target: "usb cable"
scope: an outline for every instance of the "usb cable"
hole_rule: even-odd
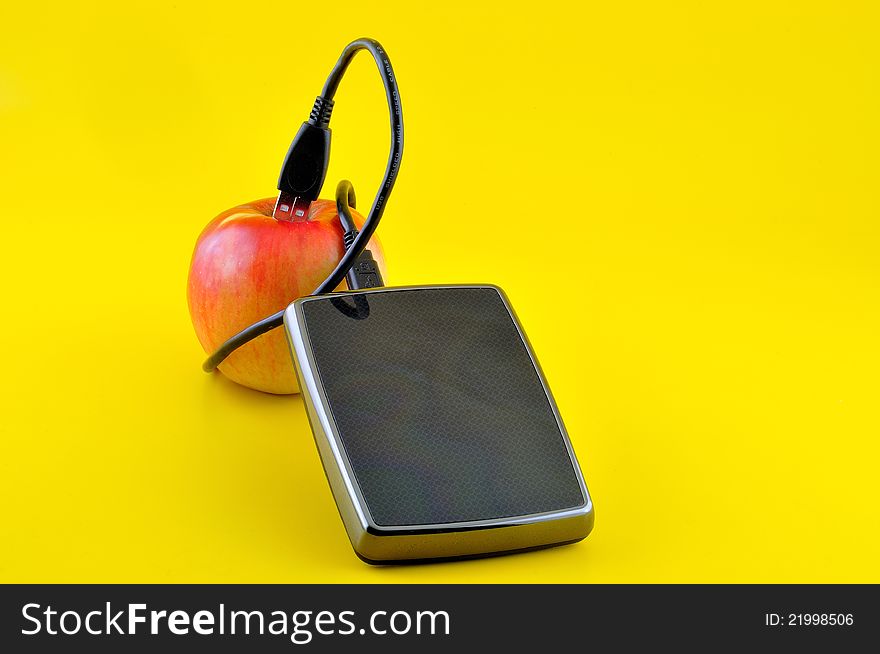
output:
[[[403,150],[403,124],[400,94],[390,60],[381,45],[373,39],[364,38],[353,41],[346,46],[327,79],[321,93],[316,99],[308,120],[302,125],[293,140],[284,161],[278,182],[279,193],[273,214],[277,218],[290,218],[307,215],[309,205],[317,199],[324,182],[329,162],[330,142],[329,122],[334,104],[334,97],[342,78],[356,53],[364,49],[371,54],[381,74],[389,110],[391,133],[390,151],[383,179],[361,230],[356,229],[349,209],[354,207],[354,191],[350,182],[343,180],[337,188],[337,208],[344,233],[345,253],[332,272],[311,294],[316,295],[331,292],[345,277],[350,288],[365,288],[382,285],[382,279],[371,253],[365,249],[381,218],[398,174]],[[265,333],[283,324],[283,310],[256,322],[228,339],[203,364],[202,369],[210,373],[236,349]]]

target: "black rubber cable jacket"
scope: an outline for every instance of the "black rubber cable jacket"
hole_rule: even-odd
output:
[[[389,110],[391,131],[391,145],[384,177],[362,229],[355,240],[331,273],[311,294],[318,295],[332,291],[344,278],[352,264],[365,248],[383,215],[386,203],[397,178],[403,151],[403,123],[400,96],[390,59],[380,44],[373,39],[364,38],[353,41],[346,46],[326,81],[321,96],[326,100],[332,100],[343,76],[356,53],[361,50],[368,50],[373,57],[381,73]],[[249,326],[226,341],[202,365],[203,370],[211,372],[236,349],[257,337],[282,325],[284,309]]]
[[[337,184],[336,195],[336,204],[337,212],[344,236],[356,232],[358,228],[354,221],[350,210],[356,208],[356,195],[352,183],[348,180],[342,180]]]

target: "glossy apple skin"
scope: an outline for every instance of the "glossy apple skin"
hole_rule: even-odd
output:
[[[232,208],[220,214],[207,225],[197,240],[190,267],[187,294],[190,314],[198,339],[206,353],[211,353],[228,338],[255,322],[287,307],[293,300],[309,294],[329,275],[343,255],[342,232],[334,201],[318,200],[312,203],[307,218],[296,221],[275,220],[272,216],[275,198],[267,198]],[[239,384],[268,393],[285,394],[297,393],[299,389],[283,327],[261,336],[233,352],[218,368],[223,374]],[[384,277],[386,264],[375,236],[368,245]],[[357,225],[361,226],[365,220],[359,213],[352,212]]]

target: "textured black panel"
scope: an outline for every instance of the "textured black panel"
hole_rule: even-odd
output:
[[[311,300],[303,304],[303,313],[319,376],[348,457],[373,519],[382,526],[420,525],[491,519],[566,509],[582,505],[584,499],[559,427],[533,364],[511,316],[497,291],[492,288],[442,288],[383,291],[345,298]]]

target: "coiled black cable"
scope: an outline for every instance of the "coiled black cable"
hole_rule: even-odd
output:
[[[348,180],[342,180],[337,184],[336,195],[336,205],[338,217],[343,230],[345,248],[348,249],[353,242],[347,242],[345,237],[351,234],[357,235],[359,233],[350,210],[356,208],[356,195],[352,183]]]
[[[377,41],[367,38],[354,40],[346,46],[328,77],[319,98],[328,107],[326,121],[329,122],[329,110],[333,105],[333,99],[343,76],[356,53],[361,50],[367,50],[373,57],[381,73],[389,110],[391,131],[391,146],[384,176],[362,229],[329,276],[313,291],[312,295],[328,293],[337,287],[371,238],[384,212],[385,207],[398,175],[403,149],[403,123],[400,96],[394,72],[386,52]],[[282,325],[284,312],[282,310],[255,323],[236,334],[222,344],[202,365],[204,371],[211,372],[236,349],[265,333]]]

